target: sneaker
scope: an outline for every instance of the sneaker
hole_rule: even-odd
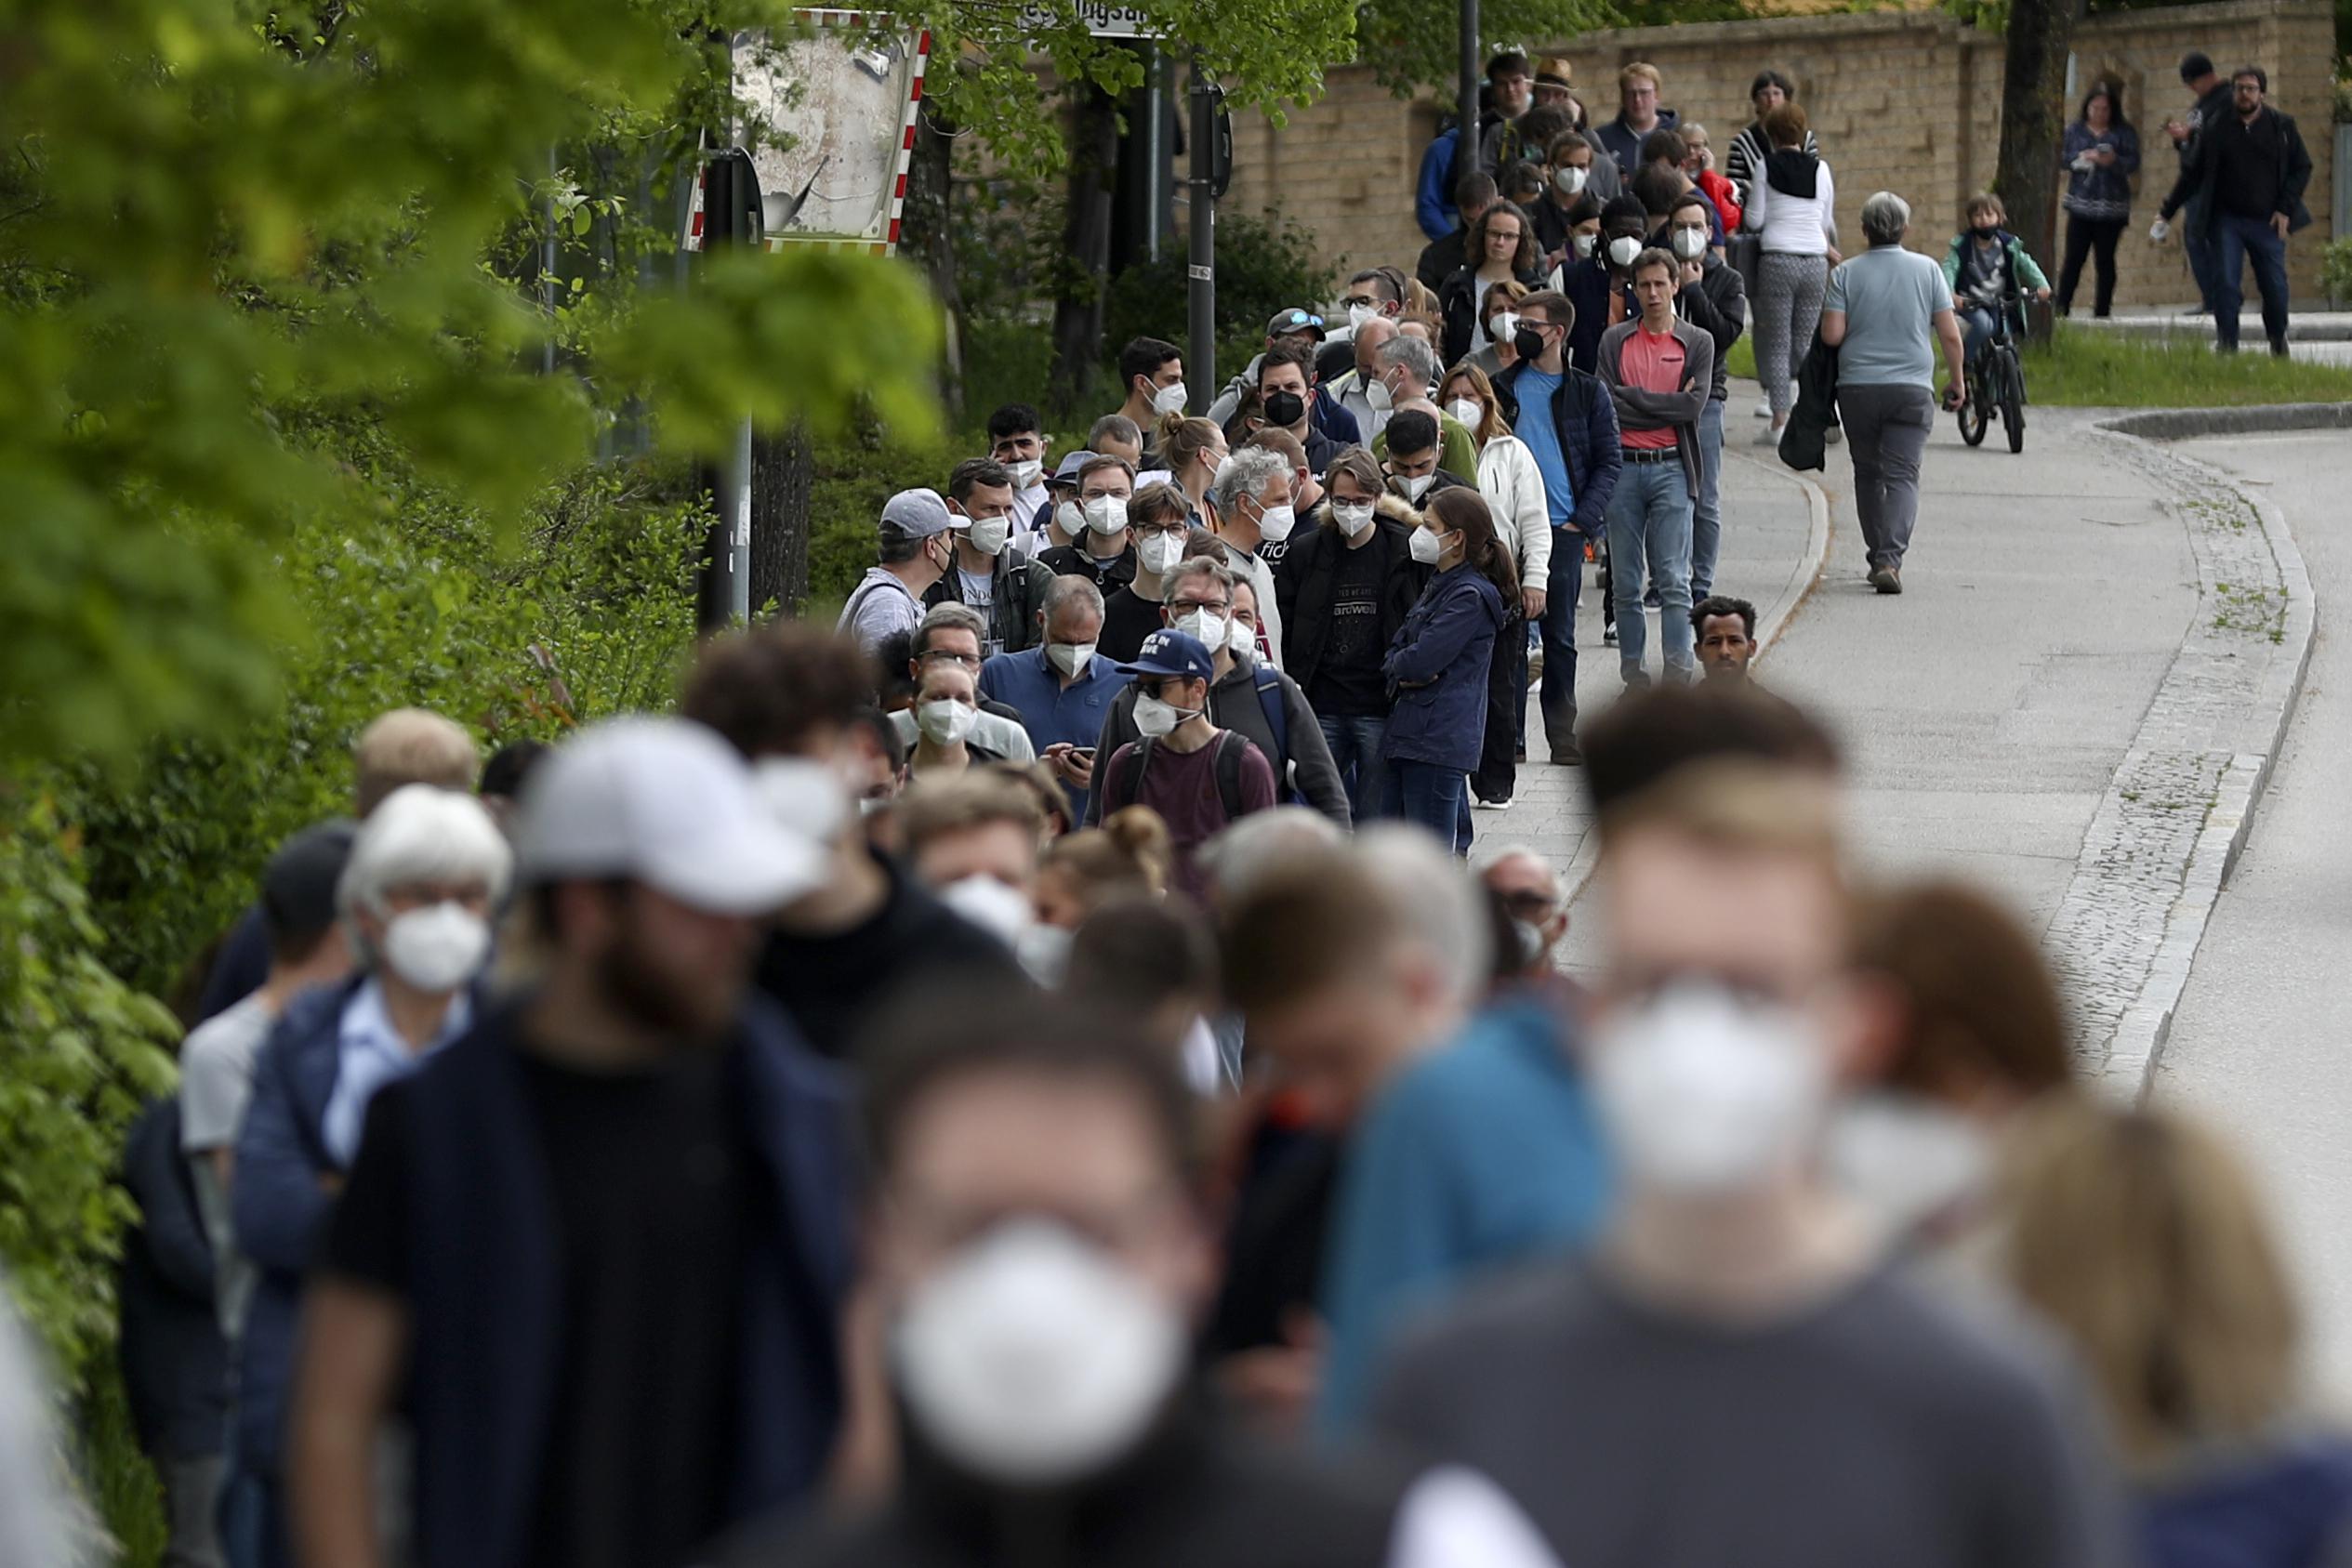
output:
[[[1542,650],[1539,645],[1529,652],[1527,662],[1527,687],[1532,690],[1539,685],[1545,667],[1545,663]]]
[[[1879,594],[1887,596],[1899,595],[1903,591],[1898,568],[1883,566],[1869,573],[1868,581]]]
[[[1833,446],[1841,443],[1843,437],[1842,427],[1832,424],[1826,429],[1824,438],[1826,444]]]
[[[1473,809],[1481,810],[1500,811],[1509,810],[1513,803],[1513,797],[1506,796],[1498,799],[1480,798],[1473,801]]]
[[[1757,433],[1752,444],[1761,447],[1777,447],[1783,432],[1781,428],[1768,427]]]
[[[1583,764],[1579,744],[1571,739],[1552,744],[1549,760],[1555,766],[1578,767]]]
[[[1604,627],[1604,644],[1609,646],[1617,646],[1619,639],[1616,626],[1612,624]]]
[[[1655,610],[1662,608],[1662,600],[1658,590],[1654,587],[1646,591],[1643,602],[1645,609]]]
[[[1770,419],[1772,413],[1771,406],[1768,399],[1761,399],[1752,411],[1754,418]]]

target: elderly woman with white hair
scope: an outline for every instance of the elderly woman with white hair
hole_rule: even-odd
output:
[[[334,1196],[357,1155],[367,1109],[375,1093],[465,1033],[474,1015],[470,989],[491,953],[491,916],[507,891],[513,864],[508,841],[483,808],[469,795],[413,784],[388,796],[361,828],[337,888],[337,903],[360,968],[339,985],[309,992],[293,1000],[256,1061],[253,1097],[237,1143],[231,1184],[238,1245],[259,1268],[241,1351],[234,1452],[235,1483],[259,1495],[265,1532],[283,1532],[283,1428],[303,1280],[313,1262]]]
[[[1917,514],[1921,465],[1938,403],[1933,383],[1939,338],[1949,375],[1943,402],[1954,406],[1964,380],[1962,338],[1940,265],[1902,244],[1910,217],[1908,203],[1892,191],[1879,191],[1865,202],[1860,219],[1870,248],[1832,270],[1823,303],[1818,331],[1823,344],[1839,349],[1838,409],[1850,443],[1856,474],[1856,507],[1868,552],[1869,582],[1882,595],[1902,592],[1900,571]]]

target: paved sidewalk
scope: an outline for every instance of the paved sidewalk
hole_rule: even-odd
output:
[[[1849,751],[1853,835],[1863,867],[1876,875],[1944,872],[1973,878],[2009,897],[2039,934],[2046,932],[2074,878],[2085,835],[2198,610],[2198,573],[2185,532],[2146,475],[2116,459],[2086,411],[2030,410],[2025,453],[2012,455],[1997,432],[1979,449],[1964,447],[1949,416],[1940,417],[1924,465],[1923,507],[1900,598],[1870,591],[1851,502],[1851,456],[1834,446],[1819,481],[1831,496],[1832,534],[1822,580],[1758,668],[1762,682],[1832,720]],[[1588,900],[1581,900],[1566,956],[1569,968],[1589,971],[1601,951]],[[1754,395],[1735,390],[1734,408]]]
[[[1727,453],[1724,497],[1724,537],[1715,581],[1718,590],[1749,599],[1758,606],[1764,629],[1793,606],[1812,579],[1813,520],[1804,482],[1775,462],[1769,467]],[[1583,795],[1580,770],[1553,767],[1547,759],[1539,714],[1531,691],[1528,707],[1532,760],[1520,768],[1514,805],[1505,811],[1473,810],[1473,859],[1505,843],[1533,848],[1555,864],[1579,877],[1589,862],[1591,815]],[[1578,625],[1579,712],[1596,714],[1621,691],[1616,649],[1604,646],[1596,567],[1588,569]],[[1658,664],[1657,612],[1651,611],[1648,662]],[[1737,389],[1731,402],[1736,411],[1747,407]],[[1751,382],[1745,396],[1752,403],[1756,391]]]
[[[2220,1125],[2253,1161],[2279,1213],[2287,1255],[2300,1266],[2310,1314],[2317,1388],[2342,1408],[2352,1405],[2352,1232],[2343,1222],[2343,1196],[2352,1183],[2352,1052],[2346,1052],[2341,987],[2352,966],[2352,919],[2345,915],[2352,880],[2352,837],[2344,832],[2342,759],[2352,745],[2352,645],[2338,618],[2352,586],[2352,537],[2335,523],[2352,481],[2352,438],[2332,430],[2185,441],[2176,450],[2226,468],[2291,519],[2320,613],[2305,686],[2240,861],[2216,903],[2157,1069],[2153,1094]]]

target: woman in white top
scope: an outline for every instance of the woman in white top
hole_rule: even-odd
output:
[[[1544,614],[1553,539],[1544,482],[1531,450],[1510,429],[1487,375],[1473,363],[1464,362],[1442,378],[1440,406],[1470,428],[1479,450],[1476,485],[1488,505],[1496,532],[1516,560],[1526,629],[1506,625],[1496,650],[1492,685],[1499,699],[1491,707],[1481,768],[1472,778],[1473,790],[1483,809],[1507,808],[1515,788],[1515,757],[1524,751],[1528,646]]]
[[[1762,123],[1773,148],[1752,182],[1741,227],[1762,236],[1754,298],[1756,370],[1768,400],[1772,424],[1759,443],[1775,444],[1786,424],[1794,397],[1794,379],[1817,327],[1828,272],[1842,258],[1835,245],[1834,185],[1828,164],[1804,149],[1809,129],[1804,109],[1794,102],[1782,102]]]

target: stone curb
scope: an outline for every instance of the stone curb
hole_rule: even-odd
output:
[[[2123,415],[2097,423],[2095,429],[2158,442],[2206,436],[2280,432],[2302,429],[2352,428],[2352,402],[2279,404],[2205,410],[2163,410]]]
[[[2284,600],[2279,641],[2284,652],[2266,666],[2253,696],[2226,732],[2227,754],[2220,764],[2212,803],[2188,851],[2177,896],[2163,916],[2161,935],[2147,975],[2109,1038],[2100,1081],[2113,1094],[2134,1101],[2147,1097],[2210,917],[2250,836],[2254,811],[2272,772],[2307,672],[2316,625],[2316,600],[2301,555],[2284,514],[2265,495],[2252,493],[2212,466],[2182,454],[2164,452],[2161,460],[2192,468],[2203,479],[2236,494],[2257,520],[2279,574]],[[2251,409],[2163,411],[2102,421],[2092,427],[2111,441],[2152,453],[2155,442],[2198,436],[2352,426],[2352,404],[2299,404]],[[2210,595],[2200,595],[2200,623],[2213,610]],[[2134,754],[2144,750],[2144,740],[2134,740]]]
[[[1760,469],[1797,483],[1805,496],[1809,521],[1806,544],[1792,576],[1798,581],[1794,590],[1784,592],[1772,605],[1760,609],[1756,637],[1759,647],[1754,659],[1760,661],[1778,640],[1789,622],[1819,583],[1830,537],[1830,511],[1826,492],[1806,474],[1745,453],[1735,454],[1726,447],[1725,458],[1735,455]],[[1588,834],[1563,878],[1564,903],[1573,903],[1592,877],[1597,860],[1597,835]]]

